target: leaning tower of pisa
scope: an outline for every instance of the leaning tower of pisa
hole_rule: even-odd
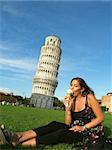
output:
[[[47,36],[45,40],[45,44],[42,46],[39,59],[37,68],[35,76],[33,80],[32,94],[31,99],[31,104],[32,104],[37,107],[48,108],[52,108],[54,99],[55,99],[54,95],[55,91],[56,88],[58,83],[57,78],[59,66],[61,54],[61,50],[60,46],[61,42],[59,38],[55,36]]]

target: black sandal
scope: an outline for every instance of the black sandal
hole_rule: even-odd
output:
[[[4,144],[8,144],[9,145],[8,141],[7,141],[1,128],[0,129],[0,138],[3,142]]]
[[[15,138],[18,139],[18,138],[17,134],[14,133],[10,131],[3,126],[1,126],[0,129],[0,139],[5,143],[3,144],[7,144],[11,146],[11,147],[15,147],[18,145],[13,145],[12,143],[14,138],[15,140]]]

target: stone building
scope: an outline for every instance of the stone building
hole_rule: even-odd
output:
[[[42,46],[39,59],[37,68],[35,76],[33,80],[32,94],[31,99],[31,104],[37,107],[48,108],[52,108],[53,104],[53,102],[55,99],[54,95],[56,87],[57,87],[58,83],[57,79],[59,66],[60,60],[61,55],[62,51],[60,47],[61,42],[59,38],[53,35],[54,36],[50,36],[46,37],[45,42],[46,43]]]
[[[112,93],[107,93],[107,95],[106,96],[102,96],[101,105],[101,106],[105,106],[107,111],[110,112],[112,112]]]

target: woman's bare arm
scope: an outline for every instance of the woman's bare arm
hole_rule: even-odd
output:
[[[79,126],[77,125],[69,129],[70,130],[74,130],[75,132],[78,131],[84,131],[87,127],[88,129],[94,127],[103,121],[103,115],[100,107],[97,100],[96,99],[92,94],[88,94],[88,104],[92,109],[96,117],[95,119],[91,120],[92,121],[88,123],[83,126]]]
[[[66,125],[70,125],[72,121],[71,111],[69,110],[65,110],[65,123]]]
[[[66,125],[70,125],[72,123],[72,119],[71,110],[73,104],[71,98],[69,101],[68,106],[66,105],[67,101],[66,100],[66,96],[64,100],[65,110],[65,123]]]
[[[90,94],[88,94],[88,104],[92,109],[96,117],[95,119],[91,120],[91,122],[90,122],[85,125],[87,128],[91,128],[94,127],[103,121],[103,114],[101,110],[101,108],[99,104],[94,95]]]

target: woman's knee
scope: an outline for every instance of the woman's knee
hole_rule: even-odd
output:
[[[48,124],[57,124],[59,122],[55,121],[53,121]]]
[[[28,130],[30,131],[23,132],[19,134],[18,135],[20,142],[23,141],[34,138],[37,136],[36,132],[32,130]]]
[[[55,126],[59,125],[60,123],[56,121],[51,121],[53,122],[48,123],[48,125]]]
[[[22,146],[26,146],[25,147],[29,146],[36,147],[37,146],[36,139],[37,138],[33,138],[33,139],[28,140],[22,143]]]

